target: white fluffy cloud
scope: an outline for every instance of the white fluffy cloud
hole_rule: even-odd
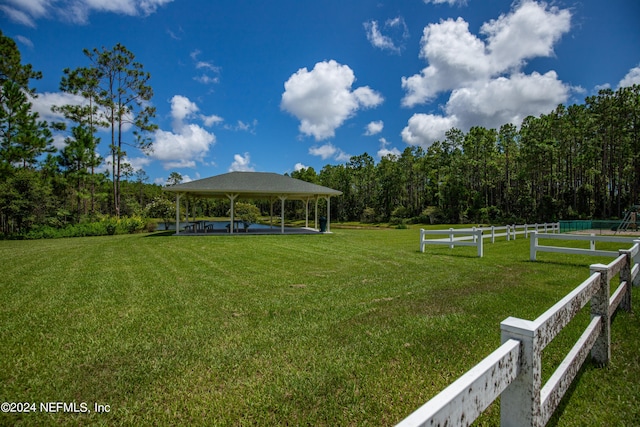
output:
[[[431,101],[441,93],[451,91],[450,96],[445,108],[446,116],[427,114],[416,114],[412,116],[402,133],[404,141],[413,145],[429,146],[434,140],[442,138],[447,130],[453,126],[466,130],[473,125],[496,127],[506,123],[519,124],[524,117],[546,112],[568,99],[570,87],[561,81],[555,72],[524,74],[521,70],[529,58],[553,56],[553,46],[570,29],[571,13],[567,10],[563,10],[530,0],[515,4],[511,12],[483,24],[480,31],[484,39],[471,33],[467,22],[460,18],[454,20],[450,19],[426,26],[422,36],[420,56],[429,62],[420,74],[402,78],[402,86],[407,91],[402,101],[404,106],[411,107]]]
[[[384,122],[381,120],[379,121],[373,121],[369,123],[366,127],[365,135],[370,136],[375,135],[379,133],[383,130],[384,126]]]
[[[338,150],[333,144],[329,143],[318,147],[318,146],[311,147],[309,150],[309,154],[320,157],[324,160],[328,159],[335,155]]]
[[[640,84],[640,66],[637,67],[633,68],[632,68],[619,83],[618,88],[631,86],[635,84]]]
[[[238,171],[251,172],[255,170],[250,164],[250,155],[247,151],[244,155],[236,154],[234,156],[234,160],[229,168],[229,172]]]
[[[54,106],[73,105],[79,106],[87,104],[86,99],[79,95],[75,95],[64,92],[43,92],[45,93],[40,93],[34,98],[30,97],[29,101],[32,103],[33,111],[37,112],[40,118],[49,122],[60,122],[65,121],[64,116],[60,113],[55,113],[50,109]]]
[[[461,18],[454,20],[450,19],[426,26],[422,36],[420,56],[428,61],[429,65],[419,74],[402,78],[402,86],[408,91],[402,103],[409,107],[429,101],[438,93],[514,71],[519,71],[526,59],[553,55],[553,46],[563,34],[569,30],[571,14],[568,10],[561,10],[531,1],[525,1],[509,14],[483,24],[480,32],[486,36],[486,42],[470,33],[468,23]]]
[[[453,91],[446,106],[446,110],[450,117],[457,117],[459,127],[466,130],[475,125],[491,128],[500,126],[507,123],[519,125],[526,116],[549,112],[569,97],[569,87],[561,82],[554,71],[550,71],[544,74],[534,72],[530,75],[520,73],[514,74],[509,77],[499,77],[495,79],[470,85]]]
[[[335,130],[362,108],[371,108],[383,103],[383,97],[378,93],[367,86],[362,87],[352,90],[352,86],[355,81],[355,76],[350,67],[338,63],[333,60],[316,63],[312,71],[305,68],[300,69],[285,82],[285,90],[282,95],[281,108],[293,115],[300,120],[299,131],[305,135],[314,136],[317,142],[335,136]]]
[[[184,120],[188,117],[192,116],[199,111],[197,105],[186,97],[179,95],[175,95],[171,100],[171,115],[173,119],[173,125],[174,129],[180,127],[184,124]]]
[[[377,153],[378,158],[381,158],[388,155],[396,156],[400,156],[401,152],[396,147],[388,148],[390,144],[386,139],[382,137],[382,138],[379,139],[380,144],[380,148]]]
[[[211,133],[194,123],[186,123],[187,119],[201,118],[196,114],[199,110],[197,105],[184,96],[175,95],[171,100],[172,131],[156,130],[153,146],[153,150],[149,155],[154,159],[163,162],[164,169],[194,167],[197,162],[202,162],[211,147],[215,142],[215,135]]]
[[[407,125],[401,133],[403,139],[408,145],[427,146],[433,142],[442,138],[446,132],[453,127],[458,127],[458,119],[454,116],[445,117],[438,115],[417,113],[413,115],[409,120]]]
[[[133,16],[147,16],[153,13],[160,7],[174,0],[46,0],[7,0],[6,4],[0,5],[0,8],[12,21],[35,28],[35,21],[42,18],[56,18],[79,24],[87,24],[89,15],[93,12],[107,12]]]
[[[342,149],[335,147],[332,143],[328,143],[321,146],[314,146],[309,149],[309,154],[320,157],[324,160],[331,158],[335,159],[337,161],[347,161],[351,158],[351,154],[345,153]]]

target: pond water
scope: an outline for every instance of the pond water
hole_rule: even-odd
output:
[[[212,226],[214,231],[226,231],[227,226],[230,224],[230,221],[205,221],[204,227],[208,226]],[[175,222],[170,222],[167,229],[164,222],[159,222],[156,231],[160,231],[175,230]],[[266,229],[273,228],[267,224],[254,223],[250,225],[250,229]],[[194,224],[196,222],[180,222],[180,228],[181,230],[188,225]],[[275,229],[280,227],[280,225],[274,222],[273,227]]]

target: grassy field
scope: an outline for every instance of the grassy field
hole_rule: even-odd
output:
[[[571,255],[538,254],[539,262],[529,262],[528,240],[487,242],[484,259],[475,257],[475,249],[432,246],[419,253],[419,229],[350,230],[334,228],[332,235],[206,236],[131,235],[39,241],[0,241],[0,401],[17,402],[49,402],[85,403],[90,413],[1,413],[0,425],[302,425],[335,426],[394,425],[494,350],[500,343],[500,322],[509,316],[534,319],[589,276],[589,264],[611,259]],[[640,425],[640,320],[637,314],[619,313],[613,321],[612,362],[602,370],[587,363],[550,425],[565,426]],[[588,308],[545,350],[543,372],[547,379],[588,321]],[[499,424],[499,404],[495,404],[476,423],[482,426]],[[94,404],[108,405],[109,412],[96,413]],[[632,301],[639,308],[638,289]]]

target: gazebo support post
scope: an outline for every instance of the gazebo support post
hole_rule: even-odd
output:
[[[285,196],[278,196],[281,201],[281,233],[284,234],[284,225],[285,207],[285,200],[288,198]]]
[[[273,228],[273,206],[274,200],[271,196],[269,199],[270,207],[270,227]]]
[[[308,225],[309,209],[309,203],[310,199],[308,197],[305,201],[305,228],[308,228],[309,223]]]
[[[185,219],[188,227],[189,223],[189,197],[190,196],[186,195],[185,202]]]
[[[230,227],[229,231],[231,235],[233,232],[235,223],[234,222],[234,208],[235,200],[238,196],[238,194],[227,194],[227,196],[230,200]]]
[[[315,229],[318,230],[318,204],[319,198],[317,195],[315,198]]]
[[[325,199],[327,203],[327,225],[326,232],[330,234],[330,197],[325,197]]]
[[[176,224],[175,229],[176,227],[176,233],[174,234],[178,235],[179,233],[180,212],[180,199],[182,194],[180,193],[176,193]]]

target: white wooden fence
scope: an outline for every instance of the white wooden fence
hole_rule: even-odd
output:
[[[515,240],[518,234],[523,235],[527,238],[532,233],[537,232],[542,230],[546,233],[559,233],[560,227],[560,223],[545,223],[543,224],[533,224],[480,227],[457,229],[451,228],[447,230],[420,230],[420,251],[424,252],[426,245],[447,245],[453,248],[456,246],[474,246],[478,248],[478,256],[483,257],[483,240],[489,238],[493,244],[496,237],[506,237],[507,242],[512,239]],[[429,239],[426,237],[434,235],[444,235],[448,236],[447,238],[435,239]]]
[[[473,246],[477,247],[478,256],[483,257],[483,231],[474,229],[454,229],[452,228],[448,230],[427,230],[421,229],[420,240],[420,248],[421,252],[424,252],[425,246],[431,244],[444,244],[449,245],[452,249],[455,246]],[[448,239],[432,239],[434,240],[425,239],[425,235],[449,235]],[[463,235],[463,238],[455,238],[454,235]],[[465,241],[472,238],[472,242]]]
[[[501,346],[473,368],[398,424],[397,427],[440,426],[466,426],[472,423],[497,397],[501,397],[500,409],[501,425],[519,427],[542,427],[547,423],[589,354],[597,365],[606,365],[611,358],[610,331],[611,317],[619,307],[631,311],[631,285],[638,282],[640,267],[640,240],[636,240],[634,245],[628,250],[620,250],[617,258],[608,265],[596,264],[590,265],[590,277],[543,314],[533,321],[510,317],[501,322]],[[542,351],[590,300],[591,306],[591,322],[545,385],[541,384],[541,363]],[[620,283],[613,295],[609,298],[611,281],[618,273]]]
[[[618,252],[601,250],[596,250],[596,242],[610,242],[626,244],[633,244],[634,238],[627,237],[605,236],[597,236],[594,234],[586,235],[564,234],[549,234],[532,232],[530,239],[530,260],[535,261],[537,258],[537,252],[548,252],[572,254],[592,255],[601,256],[618,256]],[[590,241],[590,249],[572,248],[553,246],[539,245],[539,239],[548,239],[570,241],[568,240],[579,241]]]

